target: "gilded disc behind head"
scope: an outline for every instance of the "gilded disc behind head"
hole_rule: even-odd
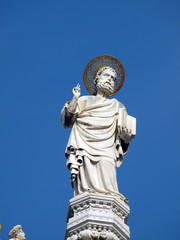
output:
[[[107,55],[103,55],[95,58],[88,63],[84,72],[84,83],[86,88],[92,95],[96,95],[96,89],[94,84],[94,80],[97,73],[99,69],[103,67],[108,66],[112,68],[116,71],[117,75],[117,78],[115,82],[114,89],[113,93],[109,96],[112,96],[119,91],[123,84],[125,79],[125,72],[123,66],[119,60],[114,57]]]

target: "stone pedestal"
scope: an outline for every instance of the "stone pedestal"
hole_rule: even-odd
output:
[[[128,205],[126,204],[117,197],[113,196],[99,194],[89,193],[85,193],[75,197],[70,200],[67,217],[67,225],[65,237],[65,240],[129,240],[130,236],[129,227],[127,226],[127,222],[130,210]]]

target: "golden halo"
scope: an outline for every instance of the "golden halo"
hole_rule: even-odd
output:
[[[109,96],[112,96],[119,91],[123,84],[125,79],[125,72],[123,66],[119,60],[114,57],[107,55],[103,55],[95,58],[88,63],[84,72],[84,83],[86,88],[92,95],[96,95],[96,89],[94,85],[94,80],[97,73],[99,69],[103,67],[108,66],[112,68],[116,71],[117,75],[117,78],[115,82],[114,89],[113,93]]]

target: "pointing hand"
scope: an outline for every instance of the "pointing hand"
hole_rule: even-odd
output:
[[[79,82],[76,87],[74,87],[72,91],[75,98],[80,98],[78,97],[82,94],[81,93]]]

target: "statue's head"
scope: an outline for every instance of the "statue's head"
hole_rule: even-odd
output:
[[[22,226],[20,225],[16,225],[9,233],[9,239],[21,240],[25,240],[26,238],[25,239],[25,234],[22,230]]]
[[[112,68],[108,66],[103,66],[105,67],[100,68],[97,73],[94,82],[96,89],[98,93],[98,90],[102,92],[106,93],[107,96],[113,95],[112,94],[114,90],[114,87],[115,81],[117,77],[117,75],[116,71]]]

